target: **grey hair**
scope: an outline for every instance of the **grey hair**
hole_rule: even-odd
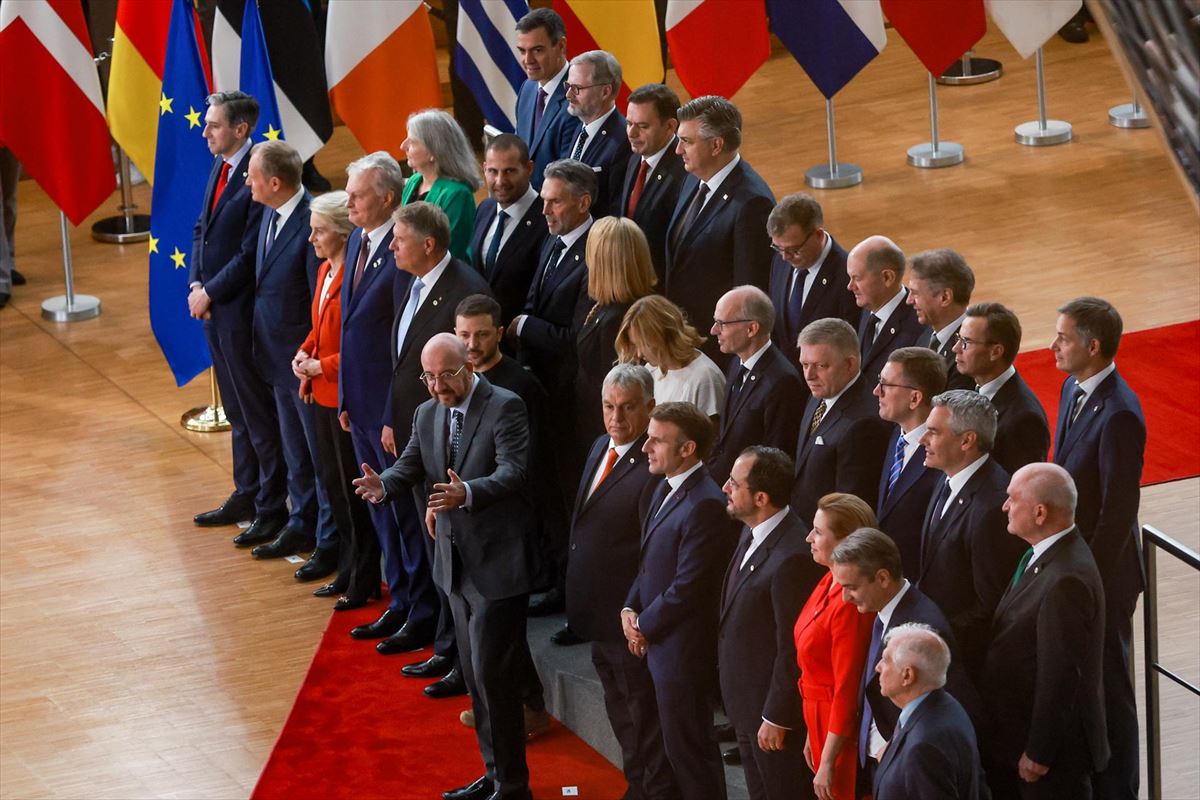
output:
[[[618,363],[606,375],[602,384],[602,392],[613,386],[621,388],[629,388],[635,386],[641,388],[643,400],[651,400],[654,396],[654,383],[653,376],[645,366],[629,363]]]
[[[350,162],[346,168],[347,175],[351,177],[366,170],[374,170],[374,182],[376,191],[382,196],[391,191],[394,197],[394,205],[398,205],[401,201],[405,180],[401,167],[395,158],[385,151],[375,151]]]
[[[799,345],[817,345],[824,344],[832,346],[841,355],[859,357],[860,353],[856,330],[842,319],[829,317],[812,321],[801,330],[798,339]]]
[[[602,50],[591,50],[580,54],[571,60],[570,65],[578,65],[587,64],[592,66],[593,72],[592,80],[596,83],[610,85],[614,100],[620,89],[623,77],[621,66],[615,57],[609,52]]]
[[[736,106],[726,98],[713,95],[697,97],[682,106],[676,116],[680,122],[699,120],[699,134],[707,139],[722,138],[725,144],[725,150],[730,152],[737,151],[741,144],[742,116]]]
[[[596,196],[598,184],[596,174],[591,167],[578,160],[570,159],[562,159],[552,162],[545,167],[543,174],[545,179],[556,179],[564,183],[576,198],[580,197],[586,194],[594,200]]]
[[[440,109],[428,109],[412,113],[406,121],[409,136],[421,142],[435,159],[439,177],[461,180],[477,191],[483,184],[479,172],[479,165],[468,140],[460,125],[450,114]]]
[[[741,316],[759,323],[760,334],[769,335],[773,327],[776,314],[774,306],[769,296],[759,288],[753,285],[742,285],[732,288],[726,295],[735,295],[741,300]]]
[[[310,204],[311,213],[321,215],[330,221],[335,231],[348,236],[356,227],[349,219],[347,204],[348,196],[345,191],[332,191],[327,193],[314,197]]]
[[[891,650],[892,663],[898,667],[909,666],[915,669],[920,677],[920,684],[932,688],[942,688],[946,682],[946,678],[951,659],[949,647],[942,637],[931,627],[922,623],[907,623],[888,630],[883,639],[883,645]]]
[[[998,417],[998,413],[990,400],[978,392],[962,389],[945,391],[932,399],[932,407],[945,407],[949,410],[951,431],[956,435],[962,435],[969,431],[975,433],[978,447],[981,452],[987,453],[991,451],[994,443]]]
[[[1078,492],[1073,478],[1066,469],[1057,464],[1035,462],[1018,469],[1013,476],[1014,481],[1018,475],[1028,475],[1029,483],[1029,491],[1035,502],[1048,506],[1062,515],[1073,519],[1078,499]]]

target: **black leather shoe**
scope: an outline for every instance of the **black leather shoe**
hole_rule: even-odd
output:
[[[453,659],[447,656],[435,654],[427,660],[406,665],[401,668],[401,674],[408,677],[419,678],[439,678],[448,674],[453,669]]]
[[[562,612],[565,607],[565,598],[559,589],[555,588],[546,592],[540,597],[536,599],[531,599],[528,609],[528,616],[535,617],[540,617]]]
[[[339,598],[334,605],[334,611],[340,612],[356,609],[365,606],[369,601],[381,599],[381,591],[377,588],[375,590],[364,595],[357,595],[347,594]]]
[[[313,596],[322,598],[333,597],[338,597],[343,594],[345,590],[337,585],[337,581],[324,584],[312,592]]]
[[[742,764],[741,752],[739,747],[733,747],[722,751],[722,760],[726,765],[737,766]]]
[[[275,539],[278,534],[284,527],[287,521],[286,516],[256,517],[251,525],[245,530],[233,538],[233,543],[239,547],[249,547],[269,542]]]
[[[337,568],[337,559],[336,554],[327,553],[318,549],[314,551],[306,563],[296,570],[294,576],[297,581],[306,582],[324,578],[334,573]]]
[[[351,637],[357,639],[382,639],[390,636],[399,631],[406,621],[406,615],[397,609],[389,608],[377,619],[373,622],[353,628],[350,632]]]
[[[493,792],[492,782],[485,775],[470,784],[442,793],[443,800],[487,800]]]
[[[230,525],[245,521],[252,520],[256,517],[253,502],[236,501],[232,496],[216,509],[200,513],[194,516],[193,521],[195,525],[203,527],[210,527]]]
[[[15,268],[11,269],[11,283],[16,286],[26,285],[28,279],[20,271]]]
[[[424,688],[425,695],[431,698],[440,699],[457,696],[466,695],[467,691],[464,680],[459,669],[455,668],[438,681]]]
[[[376,646],[377,651],[383,655],[390,655],[414,652],[423,649],[433,642],[434,637],[431,632],[420,631],[406,623],[399,631],[380,642]]]
[[[551,635],[550,640],[554,645],[563,646],[570,646],[585,643],[587,640],[581,637],[572,630],[568,625],[556,631]]]
[[[311,551],[315,548],[315,538],[311,535],[289,526],[285,526],[275,539],[269,543],[254,548],[251,552],[252,557],[259,559],[272,559],[285,557]]]

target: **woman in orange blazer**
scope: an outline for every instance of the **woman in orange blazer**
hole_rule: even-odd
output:
[[[857,758],[856,751],[861,682],[875,614],[860,614],[855,605],[843,601],[842,590],[828,571],[811,594],[796,623],[794,633],[801,676],[799,682],[808,737],[804,749],[806,761],[815,774],[813,785],[818,800],[854,800]],[[841,540],[859,528],[877,526],[875,514],[867,503],[853,495],[832,492],[819,500],[812,530],[806,539],[810,544],[814,561],[829,570],[833,550]]]
[[[313,403],[317,445],[316,477],[329,497],[338,533],[337,552],[315,552],[309,561],[322,567],[325,576],[338,569],[338,578],[313,592],[318,597],[341,595],[334,610],[346,610],[364,605],[371,596],[378,596],[380,589],[380,548],[365,502],[351,489],[351,480],[359,475],[349,432],[342,429],[338,419],[338,372],[340,364],[341,296],[347,238],[354,228],[348,217],[346,192],[338,191],[318,196],[311,201],[310,241],[318,258],[326,259],[319,269],[312,306],[313,328],[293,359],[292,370],[300,380],[300,395],[306,402]]]

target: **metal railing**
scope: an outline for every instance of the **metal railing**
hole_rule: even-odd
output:
[[[1158,628],[1156,555],[1159,548],[1200,573],[1200,554],[1151,526],[1147,525],[1142,527],[1144,561],[1146,585],[1143,601],[1145,698],[1148,796],[1152,800],[1162,800],[1162,774],[1159,683],[1159,675],[1170,679],[1195,695],[1200,696],[1200,688],[1158,662]]]

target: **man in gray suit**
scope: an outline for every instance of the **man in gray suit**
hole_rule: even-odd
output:
[[[449,597],[462,667],[472,701],[478,742],[488,772],[472,784],[444,793],[445,800],[500,800],[530,798],[521,695],[511,684],[512,675],[527,673],[526,609],[532,580],[531,502],[526,493],[529,432],[525,406],[517,395],[493,385],[472,370],[465,345],[452,334],[440,333],[429,339],[421,352],[422,376],[432,397],[416,409],[412,435],[395,464],[379,474],[363,463],[363,476],[354,481],[358,495],[378,504],[420,483],[430,492],[426,524],[435,542],[433,580]]]

